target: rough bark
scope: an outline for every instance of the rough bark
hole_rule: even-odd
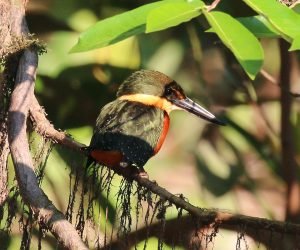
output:
[[[19,62],[17,65],[16,77],[11,76],[9,80],[14,80],[14,89],[11,96],[11,100],[8,112],[8,139],[10,150],[21,195],[26,204],[31,207],[32,211],[34,212],[40,223],[45,224],[63,246],[69,249],[87,249],[81,239],[72,225],[67,221],[62,213],[58,211],[39,186],[34,170],[33,162],[30,154],[26,130],[26,126],[29,109],[34,96],[34,86],[38,61],[38,57],[36,49],[32,47],[25,48],[19,47],[16,41],[24,41],[23,46],[27,47],[30,43],[25,40],[29,33],[25,18],[25,9],[26,1],[8,1],[4,0],[0,2],[1,14],[5,15],[4,21],[9,22],[0,24],[5,28],[9,28],[9,35],[3,38],[3,31],[0,37],[4,39],[4,46],[0,50],[2,56],[9,61],[9,57],[21,54]],[[15,68],[15,65],[6,63],[6,68],[11,66]],[[12,46],[15,50],[13,53],[9,50]],[[13,70],[6,69],[8,72],[13,73]]]

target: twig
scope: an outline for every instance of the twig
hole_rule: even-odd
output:
[[[52,140],[56,143],[58,143],[74,150],[80,150],[80,148],[85,147],[85,145],[75,141],[69,136],[64,133],[64,132],[56,130],[46,117],[45,113],[43,109],[39,104],[35,96],[33,96],[29,110],[30,112],[30,116],[33,123],[36,131],[43,136]]]
[[[195,206],[189,203],[180,197],[174,195],[169,192],[165,189],[159,186],[154,182],[144,178],[138,176],[133,178],[141,185],[147,188],[164,199],[168,200],[177,207],[182,208],[187,211],[192,215],[197,216],[200,220],[202,224],[207,225],[214,223],[228,225],[246,225],[251,228],[255,229],[259,229],[266,230],[271,229],[275,232],[293,234],[300,234],[300,225],[296,224],[273,221],[267,219],[235,214],[230,213],[221,211],[217,209],[203,209]]]
[[[8,190],[8,174],[7,161],[9,153],[9,147],[7,135],[7,124],[8,106],[7,104],[9,100],[9,94],[8,96],[9,89],[7,85],[6,78],[7,72],[3,72],[3,74],[0,78],[0,205],[1,207],[6,200],[8,196],[9,191]]]
[[[4,139],[4,143],[1,143],[2,149],[1,147],[0,162],[0,207],[1,207],[7,198],[9,192],[7,186],[8,180],[7,163],[6,165],[9,152],[9,147],[7,137]]]
[[[260,72],[262,76],[263,76],[272,83],[278,85],[278,83],[275,77],[273,76],[265,70],[263,69],[261,69]]]
[[[207,11],[210,11],[217,7],[217,6],[221,0],[214,0],[213,3],[206,7]]]
[[[65,218],[63,214],[59,211],[56,208],[38,185],[37,179],[35,174],[26,134],[26,124],[29,107],[33,96],[35,78],[38,61],[37,52],[33,49],[25,49],[20,59],[15,82],[15,87],[12,93],[8,116],[8,140],[18,183],[23,200],[28,204],[36,215],[40,222],[46,224],[47,227],[63,246],[69,249],[88,249],[84,244],[74,228]],[[22,34],[26,37],[28,30],[27,25],[24,18],[25,14],[25,2],[19,1],[13,4],[18,7],[14,14],[16,26],[16,34]]]
[[[298,0],[296,1],[289,6],[289,8],[293,8],[297,5],[300,4],[300,0]]]
[[[263,76],[269,81],[277,86],[283,90],[281,91],[285,91],[287,92],[292,96],[296,98],[300,97],[300,93],[293,92],[288,89],[284,88],[284,90],[282,87],[278,82],[274,76],[273,76],[265,70],[263,68],[260,72],[262,76]]]

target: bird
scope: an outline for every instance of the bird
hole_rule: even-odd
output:
[[[220,125],[225,125],[225,123],[200,105],[188,98],[178,83],[163,73],[153,70],[147,70],[143,69],[132,73],[120,86],[117,92],[115,100],[105,105],[100,111],[89,146],[87,147],[88,155],[87,166],[95,163],[109,167],[117,167],[126,168],[133,166],[139,170],[138,173],[143,177],[149,178],[144,168],[144,166],[150,158],[156,155],[160,150],[164,142],[169,129],[170,123],[169,115],[172,110],[184,110],[210,122]]]

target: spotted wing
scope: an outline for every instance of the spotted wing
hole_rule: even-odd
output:
[[[149,158],[153,156],[155,148],[162,132],[164,117],[164,113],[162,110],[152,106],[147,106],[137,102],[131,102],[123,100],[117,100],[106,105],[101,111],[98,117],[96,125],[90,146],[95,149],[99,149],[107,151],[117,151],[122,152],[125,161],[130,164],[134,164],[138,166],[143,166]]]

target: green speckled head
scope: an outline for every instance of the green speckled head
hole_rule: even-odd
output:
[[[140,94],[145,94],[157,96],[163,96],[163,95],[165,91],[165,86],[173,82],[173,80],[167,76],[160,72],[151,70],[141,70],[135,72],[126,79],[121,85],[117,93],[117,97],[119,97],[123,95]]]
[[[214,115],[187,97],[184,92],[182,88],[173,80],[164,74],[157,71],[149,70],[141,70],[134,73],[125,80],[121,85],[117,93],[117,98],[125,95],[144,94],[159,97],[165,99],[178,108],[185,110],[191,113],[196,115],[201,118],[220,125],[225,125],[223,121],[218,120]],[[149,103],[144,97],[140,97],[140,102],[149,105],[154,105],[157,103]],[[160,108],[160,106],[156,106]]]

